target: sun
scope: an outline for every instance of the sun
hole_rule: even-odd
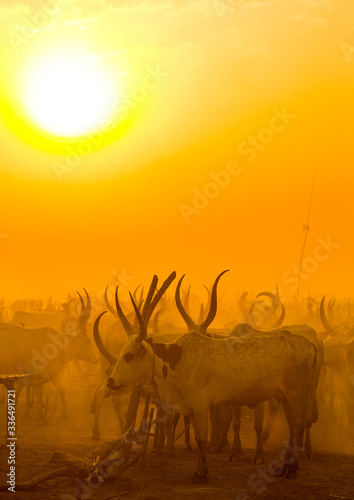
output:
[[[21,74],[21,80],[19,92],[19,106],[21,115],[30,127],[40,134],[55,140],[68,141],[80,140],[103,132],[108,123],[112,123],[120,91],[118,83],[113,73],[103,62],[99,56],[80,51],[76,52],[67,50],[63,53],[53,52],[46,55],[28,60]]]

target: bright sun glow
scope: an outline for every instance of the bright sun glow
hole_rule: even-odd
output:
[[[28,61],[22,77],[20,93],[21,112],[29,125],[43,135],[58,139],[78,140],[102,132],[103,124],[112,119],[116,102],[119,96],[116,82],[112,74],[103,64],[99,56],[77,53],[56,54],[58,53]]]

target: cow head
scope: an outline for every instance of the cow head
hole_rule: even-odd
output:
[[[147,338],[147,325],[152,314],[162,296],[170,284],[175,278],[176,275],[174,271],[167,279],[155,295],[157,284],[157,277],[154,276],[141,313],[132,295],[130,297],[134,308],[139,329],[130,324],[120,305],[118,295],[118,286],[115,295],[117,314],[121,321],[129,336],[128,342],[121,350],[119,356],[115,355],[103,344],[99,331],[99,323],[103,313],[96,319],[94,326],[94,339],[98,348],[113,368],[111,375],[107,381],[107,385],[108,391],[105,392],[105,396],[109,396],[112,390],[117,391],[122,394],[130,391],[133,386],[148,382],[147,381],[152,372],[152,347],[145,342]]]
[[[122,394],[128,392],[136,385],[146,383],[152,371],[151,347],[144,342],[147,337],[147,330],[146,325],[139,310],[131,296],[132,301],[139,321],[140,331],[138,335],[131,335],[129,340],[121,350],[119,356],[117,356],[111,352],[104,346],[99,333],[99,324],[101,317],[106,313],[102,313],[96,320],[94,326],[94,337],[97,347],[109,362],[111,366],[114,366],[110,376],[107,381],[107,387],[109,391],[105,391],[106,396],[111,394],[111,390]]]

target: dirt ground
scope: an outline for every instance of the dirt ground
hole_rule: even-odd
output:
[[[112,500],[124,497],[135,499],[222,499],[245,500],[249,498],[286,499],[354,499],[354,441],[338,422],[330,422],[323,414],[312,430],[313,458],[302,457],[297,480],[275,479],[270,475],[271,462],[277,460],[285,448],[287,429],[282,415],[278,415],[271,439],[265,449],[266,463],[259,465],[251,465],[255,441],[253,426],[253,412],[247,409],[243,412],[241,438],[243,449],[241,459],[236,463],[228,463],[228,454],[209,455],[209,483],[195,486],[190,480],[196,468],[197,455],[193,432],[192,437],[193,452],[186,451],[182,436],[178,441],[173,451],[152,455],[149,446],[147,461],[142,472],[138,463],[126,472],[122,483],[104,483],[91,492],[91,499]],[[47,384],[45,395],[49,397],[48,423],[44,424],[39,421],[34,408],[29,416],[25,416],[25,397],[21,395],[17,408],[17,419],[16,482],[27,481],[41,474],[58,468],[58,464],[51,462],[53,451],[62,451],[83,457],[99,445],[90,438],[93,416],[89,410],[90,399],[94,388],[95,376],[83,377],[76,376],[66,380],[69,419],[60,418],[60,403],[54,388]],[[75,478],[56,478],[40,485],[30,491],[0,492],[0,499],[9,498],[24,500],[50,499],[75,500],[76,485]],[[118,438],[118,426],[111,402],[105,399],[101,415],[101,441]],[[9,470],[7,463],[7,451],[1,449],[0,454],[0,484],[6,483]],[[5,444],[5,406],[0,404],[0,434]],[[182,418],[177,432],[183,429]],[[228,438],[232,441],[232,430]]]

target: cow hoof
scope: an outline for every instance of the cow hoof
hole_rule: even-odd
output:
[[[252,461],[253,466],[254,465],[259,464],[263,464],[265,463],[265,459],[263,454],[261,455],[255,455]]]
[[[199,485],[200,484],[204,484],[208,482],[206,475],[198,475],[198,473],[195,473],[192,478],[192,482],[195,484]]]
[[[267,442],[269,438],[269,434],[263,434],[262,439],[263,444],[267,444],[265,443]]]
[[[229,462],[232,462],[234,459],[234,461],[238,461],[239,460],[239,456],[240,452],[236,452],[234,451],[230,453],[229,458]]]
[[[273,474],[273,477],[284,477],[287,473],[287,471],[284,466],[283,467],[279,467]]]
[[[214,447],[211,452],[213,454],[221,454],[224,448],[224,446],[223,446],[218,445]]]
[[[296,479],[297,475],[295,470],[288,469],[286,472],[285,477],[287,479]]]

